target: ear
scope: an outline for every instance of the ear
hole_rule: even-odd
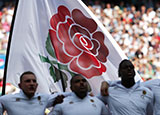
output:
[[[118,73],[118,77],[122,78],[121,77],[121,70],[119,70]]]
[[[87,82],[88,93],[89,92],[93,91],[92,90],[90,85],[88,81]]]
[[[38,83],[36,83],[36,89],[38,87]]]
[[[73,87],[71,85],[70,87],[71,91],[73,91]]]
[[[19,83],[18,85],[21,90],[21,84]]]
[[[136,74],[135,69],[134,71],[134,77]]]

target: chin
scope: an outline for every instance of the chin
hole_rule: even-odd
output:
[[[80,90],[80,93],[87,93],[89,91],[85,90]]]
[[[29,92],[29,95],[34,95],[36,93],[34,92]]]

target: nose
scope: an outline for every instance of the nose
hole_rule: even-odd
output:
[[[127,68],[127,69],[131,70],[132,69],[129,65]]]
[[[34,79],[33,81],[32,79],[30,82],[31,85],[34,85],[35,83]]]
[[[81,80],[80,83],[81,84],[83,85],[84,83],[85,82]]]

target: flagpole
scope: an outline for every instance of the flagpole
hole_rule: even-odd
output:
[[[15,19],[18,5],[19,0],[17,0],[15,5],[14,12],[12,20],[10,32],[9,37],[7,49],[6,55],[5,66],[4,71],[3,82],[2,91],[2,95],[5,95],[6,82],[6,78],[8,63],[8,61],[10,49],[11,41],[13,30]]]
[[[59,70],[60,74],[61,81],[62,85],[63,92],[65,92],[65,85],[63,77],[62,72]],[[58,65],[58,70],[59,68],[60,69],[59,63]]]

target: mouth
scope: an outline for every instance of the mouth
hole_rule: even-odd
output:
[[[30,87],[29,90],[31,91],[35,91],[35,87]]]
[[[80,87],[80,89],[85,89],[85,87]]]
[[[83,86],[84,87],[80,87],[79,90],[82,91],[86,91],[87,89],[87,88]]]
[[[132,72],[128,72],[128,75],[133,75],[133,73]]]
[[[128,77],[134,77],[134,73],[132,72],[128,72]]]

